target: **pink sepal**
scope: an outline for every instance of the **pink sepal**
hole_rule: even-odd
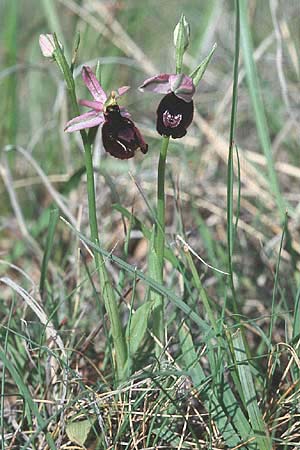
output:
[[[104,104],[107,98],[106,94],[102,88],[99,82],[89,66],[84,66],[82,69],[82,77],[85,84],[95,100],[100,103]]]
[[[72,119],[66,124],[65,131],[67,132],[71,132],[78,131],[83,129],[90,128],[97,126],[104,122],[104,118],[103,114],[98,112],[98,113],[94,111],[90,111],[90,112],[80,115]]]

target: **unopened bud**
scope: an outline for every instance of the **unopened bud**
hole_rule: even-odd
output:
[[[187,49],[190,41],[190,26],[186,19],[184,15],[182,15],[179,21],[174,30],[174,45],[176,48],[180,48],[184,51]]]
[[[52,34],[41,34],[39,38],[39,43],[42,54],[47,58],[53,58],[55,49],[56,49],[54,38]],[[63,48],[61,43],[59,42],[60,47]]]

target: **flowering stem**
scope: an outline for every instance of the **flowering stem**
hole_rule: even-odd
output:
[[[127,356],[127,349],[117,304],[112,286],[110,282],[106,268],[104,259],[102,255],[95,251],[94,254],[95,262],[102,294],[106,310],[110,321],[112,337],[114,344],[116,355],[116,360],[117,376],[118,380],[124,379],[124,372]],[[87,183],[88,204],[91,239],[94,244],[99,246],[99,237],[96,210],[96,205],[92,151],[87,134],[84,129],[80,131],[84,148]],[[72,109],[72,113],[76,116],[80,114],[76,96],[74,79],[65,57],[58,44],[56,36],[53,37],[56,41],[55,59],[63,74],[66,82]]]
[[[156,244],[155,246],[157,255],[158,266],[158,282],[163,283],[164,254],[165,242],[165,172],[167,152],[169,143],[170,137],[164,136],[162,140],[158,167],[157,190],[157,221]],[[164,312],[163,297],[161,297],[160,305],[155,309],[154,326],[154,334],[164,346]]]
[[[161,280],[163,277],[163,263],[164,255],[165,233],[165,175],[166,159],[169,142],[170,137],[164,136],[162,142],[159,160],[158,170],[157,189],[157,217],[158,225],[157,234],[156,249],[160,266],[161,276]]]
[[[123,373],[126,361],[126,346],[117,304],[112,286],[107,273],[103,256],[97,252],[94,252],[95,262],[105,306],[110,322],[112,335],[116,353],[116,362],[118,381],[125,377]],[[87,178],[88,203],[89,209],[89,218],[91,235],[91,239],[95,244],[99,246],[98,227],[96,213],[96,206],[94,180],[94,174],[91,148],[89,144],[84,143],[85,155],[85,162]]]

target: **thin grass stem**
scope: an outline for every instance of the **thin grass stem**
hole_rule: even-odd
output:
[[[233,84],[232,103],[231,114],[230,129],[229,146],[228,161],[227,184],[227,234],[228,256],[228,267],[231,291],[232,295],[232,305],[234,313],[238,315],[238,308],[233,277],[233,266],[232,261],[234,242],[233,199],[233,180],[234,178],[233,161],[234,139],[236,123],[236,119],[238,86],[238,65],[239,59],[240,37],[240,11],[239,0],[236,0],[236,11],[235,34],[235,52],[234,63]]]
[[[272,296],[271,313],[270,317],[269,336],[270,342],[272,342],[272,336],[274,327],[276,320],[276,316],[277,312],[275,310],[275,306],[276,296],[278,291],[279,277],[279,271],[282,254],[282,251],[287,230],[288,222],[288,217],[287,212],[286,212],[280,243],[280,245],[278,255],[274,280],[274,284]]]
[[[2,44],[2,67],[12,67],[16,65],[18,61],[18,27],[21,16],[18,10],[19,6],[17,0],[11,0],[6,2],[2,2],[2,14],[3,20],[1,32]],[[11,73],[2,86],[1,104],[2,106],[1,116],[2,128],[1,136],[7,144],[15,144],[18,128],[19,119],[18,118],[18,80],[17,73]],[[8,157],[10,165],[13,163],[13,153],[11,152]]]
[[[243,57],[249,91],[256,124],[257,132],[261,147],[265,156],[267,164],[268,178],[270,189],[276,200],[282,222],[285,220],[285,212],[287,204],[282,195],[277,175],[274,164],[270,139],[266,115],[262,97],[258,74],[253,56],[253,47],[251,31],[248,17],[247,8],[248,2],[244,0],[240,0],[240,10],[241,32],[241,42],[243,49]]]
[[[5,362],[3,362],[2,372],[1,389],[0,411],[1,444],[1,450],[5,450],[5,446],[4,448],[5,443],[4,426],[4,411],[5,389],[5,385],[6,371]],[[4,344],[4,351],[5,355],[7,355],[8,349],[8,339],[12,315],[14,308],[14,298],[13,298],[9,313],[8,320],[8,325],[5,333]]]
[[[203,286],[195,265],[189,250],[187,247],[184,247],[184,252],[195,283],[197,289],[199,293],[205,310],[209,320],[217,336],[218,332],[218,327],[212,310],[210,304],[206,291]]]

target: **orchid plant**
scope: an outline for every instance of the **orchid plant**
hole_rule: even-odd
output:
[[[216,46],[213,47],[210,53],[194,71],[189,76],[182,73],[183,59],[184,54],[189,45],[190,39],[190,27],[183,14],[174,31],[175,60],[176,66],[176,73],[171,74],[163,73],[155,75],[145,80],[139,88],[143,93],[147,91],[165,95],[160,102],[157,109],[156,128],[158,133],[163,136],[158,166],[157,189],[157,221],[155,247],[159,269],[152,274],[159,282],[163,283],[164,254],[165,244],[165,175],[166,161],[170,137],[175,139],[184,137],[193,119],[194,111],[193,97],[196,91],[196,87],[199,83],[204,73]],[[164,343],[164,320],[163,313],[164,307],[163,302],[163,298],[161,297],[155,312],[154,324],[154,333],[159,340]],[[158,347],[156,353],[159,357],[160,350]]]
[[[82,138],[87,179],[87,186],[89,217],[91,239],[94,246],[93,253],[103,300],[110,322],[111,332],[115,353],[114,367],[117,381],[124,380],[127,375],[126,371],[127,363],[127,346],[114,290],[110,281],[108,272],[102,254],[97,251],[100,242],[96,209],[96,204],[92,150],[90,141],[83,125],[82,119],[77,119],[80,133]],[[73,115],[77,118],[80,116],[72,68],[74,63],[74,56],[73,56],[71,65],[68,64],[62,48],[55,34],[53,35],[40,35],[40,45],[43,55],[55,61],[60,69],[65,80],[70,100]],[[98,125],[103,121],[103,116],[106,112],[104,108],[107,97],[100,85],[94,78],[89,70],[84,70],[83,74],[88,82],[89,88],[92,90],[95,103],[87,105],[92,109],[89,116],[91,120],[96,118]],[[119,95],[123,94],[128,89],[122,88],[118,91]],[[113,95],[112,103],[116,104],[116,95]],[[76,46],[74,50],[74,55],[78,54]],[[94,120],[92,127],[97,126]]]
[[[93,171],[92,149],[90,140],[86,130],[101,127],[103,147],[111,155],[120,159],[130,159],[140,150],[145,155],[148,150],[148,146],[126,109],[119,106],[118,101],[128,90],[130,86],[123,86],[107,95],[91,68],[83,65],[82,72],[83,80],[93,99],[77,101],[73,71],[74,63],[78,48],[75,48],[71,65],[69,66],[64,55],[62,47],[55,35],[40,35],[40,45],[43,55],[56,61],[65,78],[71,102],[73,118],[66,123],[65,131],[69,133],[80,131],[84,147],[87,178],[89,213],[91,233],[91,238],[96,249],[99,244],[99,240]],[[148,91],[164,95],[157,108],[156,128],[158,133],[162,136],[162,143],[159,158],[157,182],[157,209],[156,226],[153,236],[155,260],[154,269],[150,269],[150,275],[159,283],[163,283],[164,254],[165,244],[165,172],[167,152],[170,138],[178,139],[185,136],[188,128],[192,122],[194,113],[194,104],[193,99],[197,86],[203,75],[214,51],[215,45],[210,53],[200,65],[189,75],[182,73],[183,56],[189,44],[190,33],[189,26],[183,14],[174,32],[176,70],[174,74],[163,73],[147,78],[139,88],[143,92]],[[94,255],[105,307],[109,317],[111,326],[111,332],[115,349],[115,366],[118,380],[122,380],[128,375],[127,370],[130,365],[130,349],[127,344],[113,288],[108,275],[102,255],[95,250]],[[153,334],[160,342],[160,346],[156,346],[156,354],[159,358],[162,344],[164,346],[164,304],[162,294],[153,294]],[[89,108],[88,112],[80,114],[78,104]],[[142,341],[143,335],[138,337]]]

